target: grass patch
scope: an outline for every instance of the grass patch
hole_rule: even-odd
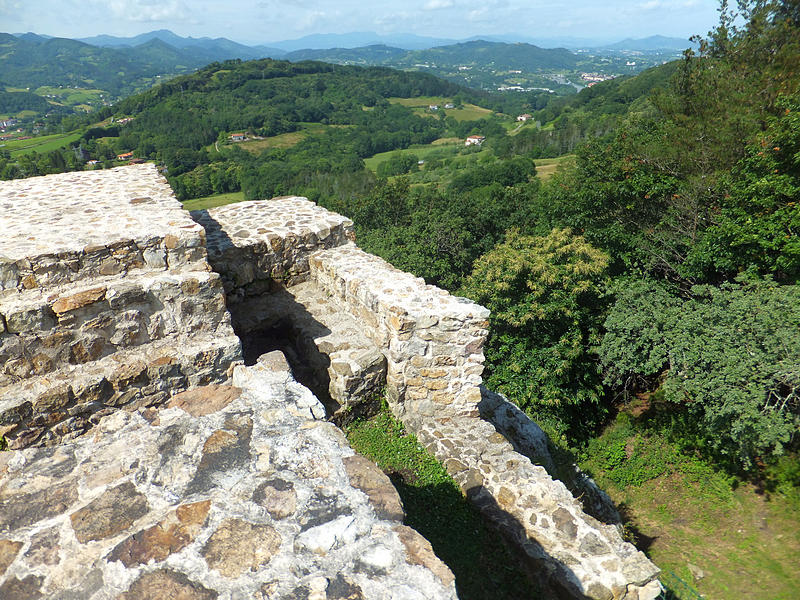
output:
[[[452,98],[425,96],[414,98],[399,98],[395,97],[387,99],[389,102],[402,105],[413,109],[415,113],[421,116],[436,116],[442,111],[459,121],[476,120],[486,117],[492,114],[491,110],[473,104],[467,103],[463,104],[461,108],[445,109],[444,105],[452,102]],[[432,105],[440,106],[438,111],[432,111],[428,108]]]
[[[368,420],[355,421],[345,431],[354,449],[377,463],[379,467],[389,474],[402,499],[407,515],[405,522],[431,542],[435,552],[450,568],[455,575],[458,594],[462,600],[514,600],[539,597],[529,580],[517,566],[512,556],[499,536],[485,526],[478,512],[461,493],[457,485],[433,456],[421,447],[413,435],[406,434],[402,425],[385,407],[379,414]]]
[[[406,149],[398,150],[394,150],[377,154],[371,157],[364,159],[365,166],[376,174],[379,163],[389,160],[392,155],[399,154],[414,154],[421,160],[427,160],[430,155],[448,151],[448,146],[452,146],[459,149],[463,148],[463,141],[459,138],[440,138],[430,144],[412,146]]]
[[[800,522],[797,517],[800,506],[797,495],[778,493],[768,494],[751,484],[741,482],[692,454],[685,454],[652,426],[647,414],[637,418],[623,410],[606,430],[580,453],[580,464],[616,502],[639,546],[666,572],[662,581],[670,588],[671,598],[695,600],[698,596],[723,600],[787,599],[800,597],[800,577],[796,567],[800,562]]]
[[[25,154],[33,152],[43,153],[58,149],[80,139],[82,133],[76,132],[72,132],[67,134],[58,134],[35,137],[25,140],[16,140],[5,142],[5,148],[10,151],[12,156]]]
[[[309,135],[309,131],[301,130],[277,135],[261,139],[246,141],[237,143],[241,148],[253,154],[259,154],[267,149],[274,148],[289,148],[295,146]]]
[[[566,165],[574,161],[575,157],[574,155],[566,155],[555,158],[539,159],[535,159],[534,162],[536,166],[537,177],[543,180],[552,176],[558,169],[562,165]]]
[[[189,211],[207,209],[234,203],[239,202],[244,200],[244,193],[240,191],[231,193],[219,194],[206,197],[187,200],[182,203],[184,208]]]

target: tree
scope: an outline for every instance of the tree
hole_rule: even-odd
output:
[[[780,455],[786,446],[796,442],[800,419],[800,285],[781,286],[770,280],[750,280],[742,278],[736,283],[726,283],[719,287],[705,285],[692,287],[690,298],[683,300],[658,282],[628,282],[618,288],[618,297],[605,322],[606,334],[599,349],[607,383],[611,385],[630,385],[646,379],[663,381],[662,389],[665,400],[673,405],[675,417],[684,425],[683,436],[690,436],[695,444],[745,469],[752,469],[757,459]]]
[[[603,393],[598,361],[593,348],[600,342],[600,327],[606,300],[604,290],[607,280],[608,255],[592,246],[581,236],[568,229],[553,229],[548,236],[524,236],[517,230],[509,231],[504,242],[479,259],[463,290],[464,294],[491,309],[490,334],[486,349],[489,385],[506,395],[530,413],[535,413],[537,406],[582,405],[598,403]]]

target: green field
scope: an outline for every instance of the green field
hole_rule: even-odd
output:
[[[81,132],[73,132],[65,134],[57,134],[45,136],[40,136],[25,140],[21,140],[9,141],[5,143],[5,149],[9,151],[12,156],[26,154],[32,152],[44,153],[60,148],[78,140],[81,136]]]
[[[275,148],[289,148],[294,146],[304,139],[309,136],[321,134],[332,128],[351,127],[347,125],[328,125],[317,123],[300,123],[301,129],[297,131],[286,133],[260,139],[255,139],[242,142],[236,142],[236,144],[245,150],[254,154],[258,154],[266,149]],[[210,152],[215,149],[213,145],[206,148]]]
[[[377,173],[377,168],[380,163],[387,160],[393,155],[398,153],[405,154],[415,154],[420,160],[424,160],[431,154],[440,151],[444,148],[451,147],[460,149],[464,147],[463,142],[460,138],[441,138],[440,140],[436,140],[430,144],[424,145],[415,145],[403,150],[395,150],[377,154],[369,158],[364,159],[366,167],[372,171]]]
[[[413,109],[416,114],[427,116],[434,116],[443,111],[449,116],[454,117],[457,121],[476,120],[492,115],[492,111],[472,104],[464,104],[462,108],[458,109],[443,109],[445,104],[452,101],[452,99],[441,97],[395,98],[388,98],[389,102],[402,105]],[[429,110],[429,106],[434,104],[440,106],[439,111],[434,112]]]
[[[80,105],[89,105],[101,103],[103,99],[100,97],[109,95],[107,91],[96,89],[68,88],[63,88],[48,86],[42,86],[33,91],[34,93],[47,99],[52,102],[57,102],[64,105],[76,107]],[[56,98],[47,98],[47,96],[53,96]]]
[[[220,194],[183,201],[183,205],[186,210],[201,210],[230,204],[244,200],[244,196],[243,192],[232,192],[234,193]]]
[[[698,600],[697,592],[705,598],[724,600],[780,600],[800,597],[800,576],[796,567],[800,562],[800,524],[797,519],[800,497],[768,491],[750,483],[737,481],[691,454],[684,454],[656,431],[649,431],[640,425],[648,419],[641,407],[631,405],[596,439],[589,444],[581,464],[622,510],[630,534],[663,571],[662,582],[669,587],[675,600]]]
[[[560,157],[543,159],[535,159],[534,162],[536,166],[536,176],[541,179],[546,179],[552,176],[560,166],[568,164],[576,159],[574,155],[565,155]]]

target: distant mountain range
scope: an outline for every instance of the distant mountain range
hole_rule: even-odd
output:
[[[89,89],[107,92],[106,102],[133,93],[156,83],[159,77],[188,73],[213,62],[231,59],[249,60],[263,58],[286,59],[291,61],[314,60],[336,63],[389,66],[402,69],[432,69],[428,71],[471,86],[490,88],[498,83],[492,78],[478,81],[474,72],[461,76],[461,69],[484,69],[496,74],[505,71],[535,73],[576,69],[582,56],[564,48],[544,48],[527,42],[513,41],[516,36],[493,36],[494,39],[460,41],[404,34],[380,35],[369,31],[344,34],[317,34],[264,46],[247,46],[225,38],[181,37],[168,30],[158,30],[131,37],[103,35],[77,40],[39,35],[35,33],[11,34],[0,33],[0,92],[6,86],[34,90],[42,86]],[[612,56],[632,52],[651,53],[661,61],[660,54],[674,53],[690,45],[688,41],[659,35],[637,40],[629,39],[596,48],[580,48],[594,54]]]
[[[688,39],[657,35],[636,39],[630,38],[617,42],[570,37],[538,38],[520,34],[487,35],[458,39],[420,36],[406,33],[388,34],[379,34],[375,32],[356,32],[341,34],[314,34],[295,39],[273,42],[267,45],[246,45],[223,38],[194,37],[182,37],[163,29],[128,37],[100,35],[76,40],[95,46],[111,48],[135,47],[154,39],[158,39],[178,49],[202,49],[206,52],[243,59],[264,57],[279,58],[288,53],[300,50],[339,49],[350,49],[380,45],[409,50],[421,50],[479,40],[509,43],[527,43],[541,48],[598,49],[613,51],[637,51],[641,52],[683,50],[691,45]],[[12,34],[16,37],[30,41],[44,41],[53,37],[29,32]]]
[[[495,65],[503,69],[522,69],[529,71],[573,69],[577,63],[576,55],[565,49],[544,49],[530,44],[518,43],[514,44],[478,40],[419,50],[409,50],[383,45],[372,45],[358,48],[308,49],[299,50],[288,53],[283,58],[294,62],[305,60],[352,64],[383,65],[405,68],[423,65],[435,65],[440,68],[456,67],[460,65]]]

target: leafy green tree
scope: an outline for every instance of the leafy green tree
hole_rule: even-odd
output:
[[[687,258],[687,270],[699,277],[709,277],[709,273],[720,272],[729,276],[751,268],[762,274],[772,274],[776,279],[796,283],[800,277],[800,160],[800,94],[796,93],[790,97],[779,97],[776,103],[781,110],[780,115],[769,119],[767,131],[755,142],[749,145],[746,157],[735,167],[729,190],[712,209],[712,223]]]
[[[600,342],[600,328],[606,300],[604,291],[607,281],[608,256],[568,229],[555,229],[545,236],[524,236],[517,230],[509,231],[504,242],[479,259],[463,290],[464,294],[491,309],[490,334],[486,349],[488,372],[487,384],[510,398],[533,415],[540,406],[584,405],[598,403],[603,393],[598,361],[593,348]]]
[[[742,280],[717,287],[706,285],[692,287],[690,298],[684,300],[658,282],[627,282],[619,287],[617,299],[605,322],[606,334],[599,349],[607,384],[621,386],[635,386],[645,380],[663,380],[663,397],[675,407],[674,417],[683,423],[683,433],[696,445],[745,469],[751,469],[759,457],[764,459],[780,455],[786,446],[797,442],[800,425],[800,285],[781,286],[769,280]]]

